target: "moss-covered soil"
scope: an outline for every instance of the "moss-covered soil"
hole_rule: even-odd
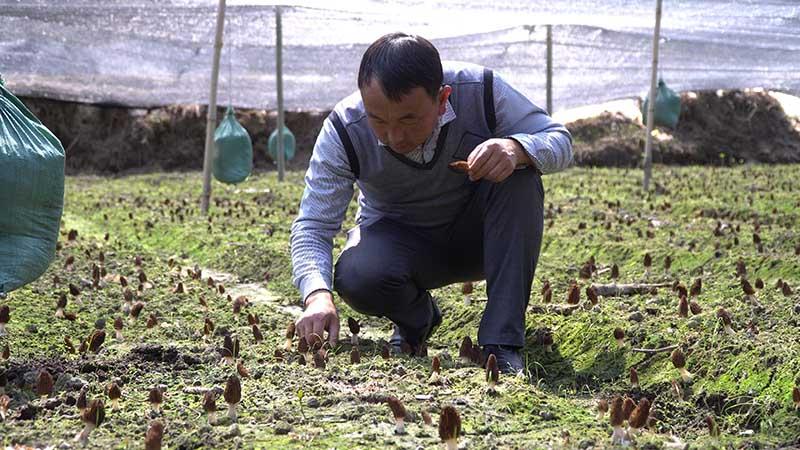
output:
[[[349,333],[345,325],[339,346],[329,350],[326,369],[298,365],[295,351],[276,361],[275,350],[283,346],[285,325],[295,317],[298,295],[291,283],[288,235],[302,192],[302,173],[291,173],[281,185],[272,174],[259,174],[236,188],[215,184],[210,217],[199,215],[200,174],[154,174],[112,179],[89,177],[69,177],[60,249],[48,272],[34,283],[1,299],[12,311],[0,348],[9,345],[10,359],[0,361],[10,402],[7,419],[0,421],[0,445],[76,447],[73,437],[82,427],[75,401],[82,387],[107,404],[106,420],[89,438],[88,448],[143,448],[147,425],[156,417],[166,424],[164,443],[168,448],[431,448],[441,447],[435,425],[441,406],[454,404],[463,421],[460,445],[466,448],[609,448],[611,425],[596,418],[596,401],[619,394],[654,402],[651,425],[634,440],[637,448],[771,448],[800,444],[800,413],[792,401],[792,390],[800,381],[800,191],[799,166],[746,166],[731,168],[656,168],[654,192],[641,195],[639,170],[575,169],[545,177],[546,230],[528,314],[527,376],[501,377],[498,396],[487,395],[483,369],[458,361],[458,346],[465,334],[475,337],[485,298],[485,282],[476,283],[475,300],[467,307],[456,284],[436,291],[445,317],[424,359],[397,354],[386,360],[381,357],[381,343],[391,331],[385,319],[359,317],[339,302],[342,321],[351,316],[362,321],[361,364],[350,364]],[[204,390],[223,387],[234,366],[219,363],[224,335],[236,335],[241,341],[240,358],[247,369],[237,425],[224,418],[209,426],[201,405]],[[591,283],[609,285],[611,264],[619,265],[619,283],[683,283],[687,288],[701,278],[700,314],[678,317],[678,295],[669,286],[647,294],[601,297],[597,307],[588,303],[583,289]],[[107,338],[97,354],[68,353],[63,339],[68,336],[76,348],[95,328],[104,319]],[[645,353],[632,350],[677,345],[684,351],[692,381],[682,381],[667,352]],[[384,399],[396,395],[410,412],[405,435],[395,435],[392,416]],[[136,322],[125,314],[123,275],[144,308]],[[35,394],[34,380],[42,367],[55,376],[55,391],[44,399]],[[581,286],[581,306],[564,315],[567,291],[573,279]],[[162,412],[151,413],[147,392],[156,385],[165,389]],[[112,411],[104,389],[113,380],[122,387],[121,407]],[[444,385],[429,385],[431,356],[441,356]],[[754,301],[743,298],[740,269],[751,283],[763,281]],[[76,314],[75,321],[55,318],[56,301],[62,292],[68,296],[67,312]],[[265,340],[256,344],[246,314],[257,314]],[[715,312],[722,306],[731,314],[734,334],[726,333]],[[598,267],[591,280],[580,278],[580,270],[591,256]],[[540,290],[545,279],[552,285],[553,303],[543,304]],[[231,300],[243,295],[250,300],[236,319]],[[705,417],[714,416],[722,437],[710,437]],[[114,339],[114,318],[125,318],[122,341]],[[625,346],[619,348],[612,334],[616,327],[626,330]],[[203,337],[205,316],[216,324],[210,340]],[[630,387],[629,369],[637,368],[641,388]],[[549,332],[554,339],[549,353],[539,339]],[[647,252],[654,260],[648,275],[642,263]],[[105,274],[93,287],[93,264]],[[779,278],[789,284],[791,294],[775,288]],[[422,410],[433,415],[434,426],[423,424]],[[351,226],[356,207],[352,203],[345,227]],[[197,266],[203,270],[199,281],[190,276]],[[226,404],[220,396],[216,403],[223,417]],[[209,276],[226,289],[209,288]],[[81,290],[77,296],[69,293],[70,282]],[[345,238],[342,233],[336,239],[337,254]],[[151,313],[158,325],[146,326]],[[175,292],[180,281],[186,292]]]

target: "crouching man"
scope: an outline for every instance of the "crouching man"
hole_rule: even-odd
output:
[[[420,37],[395,32],[377,39],[364,53],[358,73],[358,91],[338,103],[325,122],[314,147],[298,215],[290,230],[294,281],[304,300],[305,311],[296,323],[298,335],[310,340],[327,332],[331,344],[337,341],[340,324],[332,292],[361,314],[386,317],[396,325],[390,344],[419,349],[442,321],[442,315],[429,290],[457,282],[486,279],[488,298],[477,337],[487,356],[494,353],[503,372],[517,372],[524,369],[520,351],[524,344],[525,316],[543,232],[543,188],[541,175],[565,169],[572,163],[571,138],[567,130],[491,70],[470,63],[442,62],[434,45]],[[355,183],[359,188],[357,226],[350,232],[344,249],[333,268],[332,245],[353,194]],[[459,160],[467,172],[454,167]]]

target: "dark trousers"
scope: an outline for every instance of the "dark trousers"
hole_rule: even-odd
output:
[[[385,219],[351,230],[345,248],[334,267],[334,288],[343,300],[355,310],[366,315],[386,317],[412,334],[428,327],[433,311],[428,290],[459,282],[487,279],[488,301],[479,327],[478,340],[481,345],[494,344],[520,347],[524,345],[525,327],[525,313],[540,249],[543,230],[543,187],[540,175],[531,168],[516,171],[501,183],[482,181],[475,183],[472,197],[459,217],[447,226],[428,228],[412,227]]]

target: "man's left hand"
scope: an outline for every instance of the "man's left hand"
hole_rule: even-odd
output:
[[[530,165],[531,161],[520,144],[514,139],[500,139],[494,138],[486,141],[476,147],[470,154],[467,160],[469,167],[468,173],[471,181],[485,179],[497,183],[502,182],[512,174],[518,165]]]

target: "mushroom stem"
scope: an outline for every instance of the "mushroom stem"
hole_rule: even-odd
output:
[[[688,382],[692,379],[692,375],[691,373],[687,371],[685,367],[679,369],[682,378],[684,382]]]
[[[229,403],[228,406],[228,414],[229,418],[233,421],[237,421],[237,405],[239,404],[233,403]]]
[[[161,410],[160,405],[159,403],[151,403],[151,407],[152,411],[156,413],[160,413]]]
[[[547,353],[551,353],[552,351],[552,344],[547,344],[549,345],[545,345],[545,352]]]
[[[116,340],[121,341],[125,340],[124,339],[123,335],[121,330],[115,330],[115,336]]]
[[[234,363],[234,358],[231,356],[227,356],[223,357],[223,363],[231,365],[235,364]]]
[[[117,409],[119,408],[120,400],[118,399],[112,399],[110,403],[111,403],[111,408],[113,409]]]
[[[64,318],[65,314],[64,313],[64,309],[59,307],[56,311],[55,313],[55,317],[58,318]]]
[[[458,446],[457,439],[453,438],[454,439],[448,439],[445,443],[445,445],[447,450],[457,450]]]
[[[464,305],[467,306],[471,306],[472,296],[471,294],[464,294]]]
[[[212,411],[207,413],[208,419],[209,424],[213,425],[216,424],[217,421],[216,412]]]
[[[441,377],[439,373],[440,372],[432,372],[428,380],[429,384],[440,384],[441,382]]]
[[[359,338],[357,334],[352,334],[351,337],[351,343],[353,346],[357,346],[359,343]]]
[[[395,430],[395,434],[402,435],[400,434],[405,434],[404,422],[404,418],[395,418],[396,424]]]
[[[622,426],[613,426],[613,432],[611,440],[612,440],[612,445],[617,444],[622,444],[626,441],[625,436],[625,432]]]
[[[624,339],[616,339],[618,346],[618,348],[620,348],[624,347],[625,344]]]
[[[96,426],[92,423],[85,423],[85,425],[82,431],[75,436],[74,441],[84,442],[85,443],[87,441],[90,434]]]
[[[597,414],[597,419],[598,421],[602,421],[604,419],[605,411],[598,411]]]
[[[6,329],[6,324],[4,323],[0,323],[0,336],[3,336],[7,334]]]
[[[724,328],[727,333],[732,336],[734,336],[736,333],[732,328],[730,325],[725,325]]]

